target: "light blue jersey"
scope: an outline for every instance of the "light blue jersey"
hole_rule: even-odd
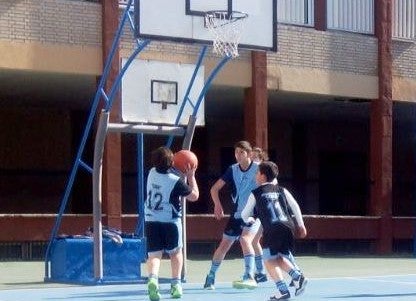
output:
[[[251,191],[257,187],[255,177],[258,167],[258,163],[252,162],[247,170],[242,170],[239,164],[237,163],[230,166],[225,173],[222,178],[225,182],[232,185],[232,191],[233,189],[232,198],[235,206],[233,216],[236,218],[241,218],[241,213],[245,206],[248,200]]]
[[[145,204],[145,221],[170,222],[174,222],[181,218],[182,214],[181,202],[180,197],[189,195],[191,191],[190,187],[177,175],[169,171],[165,173],[160,173],[153,167],[149,172],[147,183],[147,196]]]

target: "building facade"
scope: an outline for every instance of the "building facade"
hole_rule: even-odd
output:
[[[205,127],[197,127],[192,148],[200,159],[198,178],[201,188],[201,200],[188,206],[190,229],[187,237],[192,241],[216,241],[221,233],[221,224],[213,222],[209,187],[234,160],[232,149],[234,142],[244,139],[265,148],[281,168],[280,182],[291,190],[301,205],[310,234],[307,241],[315,251],[331,251],[339,242],[362,246],[368,252],[386,253],[410,248],[413,235],[415,166],[414,125],[416,106],[415,29],[416,1],[358,0],[277,0],[277,18],[278,52],[240,50],[240,56],[229,63],[216,78],[205,99]],[[29,0],[19,1],[0,0],[0,142],[0,222],[4,230],[0,237],[3,247],[12,245],[26,250],[36,242],[42,243],[48,240],[77,149],[96,88],[123,9],[114,1],[49,0],[41,1]],[[134,136],[110,134],[107,139],[104,173],[104,211],[106,224],[128,231],[134,230],[137,217],[136,140]],[[92,224],[91,177],[86,171],[80,171],[77,176],[60,233],[81,234]],[[140,56],[146,60],[187,63],[195,62],[199,49],[197,45],[153,41]],[[126,29],[117,54],[119,58],[128,57],[135,46],[132,34]],[[164,139],[151,137],[145,145],[145,153],[164,143]],[[206,73],[212,70],[218,58],[211,54],[205,64]],[[93,138],[86,147],[85,160],[92,160]],[[120,102],[111,112],[113,120],[120,120]],[[120,68],[117,60],[112,67],[109,85]]]

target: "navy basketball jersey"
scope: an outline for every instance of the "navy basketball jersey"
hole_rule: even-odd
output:
[[[291,211],[289,207],[284,193],[284,189],[276,185],[268,183],[260,186],[254,190],[252,192],[256,200],[255,210],[256,216],[260,219],[263,226],[266,231],[273,226],[273,224],[279,223],[285,225],[293,230],[295,225],[291,216]]]

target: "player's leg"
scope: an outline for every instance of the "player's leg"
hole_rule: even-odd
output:
[[[290,299],[290,293],[288,288],[284,280],[282,272],[279,266],[277,256],[270,253],[270,249],[263,250],[268,254],[264,256],[265,260],[265,265],[268,273],[275,284],[277,289],[276,293],[270,297],[269,301],[279,300]]]
[[[258,231],[260,224],[259,219],[253,224],[249,226],[245,226],[244,224],[241,219],[240,223],[244,225],[242,231],[239,241],[241,246],[244,257],[245,268],[243,277],[239,280],[233,282],[233,287],[238,288],[246,288],[253,289],[258,286],[254,279],[255,259],[255,255],[253,245],[253,240],[255,236]]]
[[[259,229],[255,236],[253,240],[253,246],[255,254],[255,264],[256,270],[254,275],[254,279],[255,279],[257,283],[264,282],[268,281],[267,280],[267,276],[265,273],[263,261],[263,252],[261,244],[261,239],[263,231],[263,229],[261,225],[260,225]]]
[[[148,293],[150,301],[156,301],[160,300],[161,296],[159,292],[158,275],[159,275],[160,263],[162,256],[163,247],[163,243],[161,237],[161,223],[155,222],[145,222],[145,234],[147,238],[147,247],[148,257],[147,261],[148,281],[147,285],[148,287]]]
[[[308,280],[297,266],[293,265],[292,261],[289,258],[289,254],[285,253],[287,254],[279,254],[281,255],[278,261],[279,266],[292,278],[293,285],[296,289],[295,292],[295,296],[298,296],[302,294],[305,290]]]
[[[172,298],[182,298],[183,292],[181,282],[182,269],[183,265],[183,254],[182,249],[183,245],[182,240],[182,223],[179,219],[179,221],[175,223],[165,223],[166,245],[166,251],[169,255],[171,264],[171,289],[170,291]]]
[[[183,256],[182,249],[183,248],[179,249],[175,252],[170,254],[172,275],[171,282],[171,296],[174,298],[181,298],[183,293],[181,282],[181,274],[183,263]]]
[[[264,231],[263,244],[263,256],[266,268],[271,278],[274,282],[278,291],[274,295],[270,297],[269,301],[289,299],[290,295],[289,289],[284,281],[280,264],[280,256],[282,251],[288,250],[288,247],[293,240],[287,231],[288,230],[284,225],[274,224],[273,226]]]
[[[217,271],[229,250],[236,239],[235,237],[231,237],[224,234],[222,239],[219,245],[215,251],[212,260],[209,272],[208,273],[205,280],[204,289],[211,289],[211,290],[215,289],[215,280]]]
[[[148,272],[148,291],[149,299],[152,301],[156,301],[160,300],[161,296],[159,292],[158,276],[160,267],[160,263],[162,255],[162,251],[158,251],[154,252],[148,252],[147,268]]]
[[[293,248],[294,242],[294,238],[292,232],[286,228],[282,228],[279,236],[280,236],[281,247],[279,249],[279,253],[280,257],[278,262],[280,267],[289,274],[292,279],[295,289],[296,287],[295,295],[297,296],[303,293],[305,289],[308,282],[307,278],[305,278],[303,274],[300,270],[296,264],[294,264],[293,256],[291,252]]]

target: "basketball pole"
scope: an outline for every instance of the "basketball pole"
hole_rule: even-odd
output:
[[[198,98],[194,106],[193,113],[189,118],[188,125],[186,129],[186,133],[183,140],[182,149],[190,150],[195,130],[197,117],[197,113],[202,102],[214,79],[221,70],[232,58],[228,56],[224,56],[214,69],[213,69],[200,93]],[[185,199],[183,197],[182,201],[183,215],[182,222],[183,244],[183,259],[182,280],[186,282],[187,268],[187,238],[186,229],[187,231],[186,222],[186,212],[187,204]],[[206,46],[204,46],[197,64],[201,64],[203,56],[205,55]],[[171,138],[168,142],[172,142]]]
[[[131,5],[133,0],[129,0],[126,11],[125,9],[122,19],[119,25],[109,54],[107,58],[101,78],[98,87],[94,96],[86,125],[84,129],[79,147],[71,169],[70,174],[65,189],[54,225],[52,229],[50,237],[45,254],[45,282],[51,279],[50,267],[51,255],[56,238],[61,225],[63,216],[66,208],[79,167],[82,167],[90,173],[93,174],[93,168],[87,164],[81,159],[86,145],[99,104],[103,98],[106,103],[107,107],[111,98],[107,96],[104,90],[106,81],[109,75],[111,69],[111,65],[121,38],[125,22],[128,18],[129,14],[128,10]],[[139,50],[137,53],[144,49],[149,42],[138,45]]]

